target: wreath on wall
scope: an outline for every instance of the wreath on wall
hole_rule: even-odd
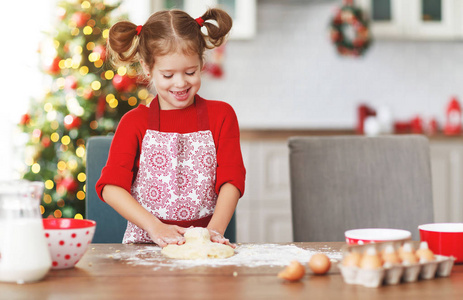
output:
[[[338,8],[330,23],[330,31],[331,39],[335,46],[338,53],[344,56],[362,56],[371,44],[372,40],[368,22],[362,10],[353,6],[352,1],[346,0],[342,7]]]

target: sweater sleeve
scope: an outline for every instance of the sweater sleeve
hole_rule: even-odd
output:
[[[217,162],[218,166],[217,168],[216,193],[219,193],[220,187],[226,183],[231,183],[240,191],[240,195],[243,196],[245,188],[245,178],[246,172],[243,161],[240,144],[240,138],[238,121],[235,113],[232,107],[228,104],[224,104],[223,108],[225,112],[223,120],[220,126],[220,132],[218,137],[217,154]]]
[[[123,188],[130,193],[132,183],[137,172],[138,166],[138,158],[139,148],[144,135],[144,131],[139,121],[147,118],[141,118],[140,113],[132,113],[133,110],[122,117],[120,121],[112,141],[110,148],[107,162],[105,166],[102,170],[101,175],[96,185],[96,191],[100,199],[104,201],[102,194],[103,190],[106,185],[115,185]]]

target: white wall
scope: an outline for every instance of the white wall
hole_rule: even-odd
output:
[[[392,111],[395,119],[408,120],[418,114],[425,118],[434,116],[443,121],[446,105],[452,95],[458,95],[463,102],[463,44],[459,42],[425,42],[376,40],[363,58],[355,59],[337,56],[329,39],[328,24],[335,9],[342,1],[260,0],[258,4],[257,37],[249,41],[230,41],[226,48],[225,69],[226,77],[222,80],[211,79],[205,80],[199,94],[207,98],[227,100],[235,107],[242,128],[351,128],[355,126],[357,105],[361,102],[370,103],[373,107],[388,106]]]
[[[15,171],[19,158],[13,146],[18,144],[18,133],[16,125],[19,121],[22,114],[26,112],[30,99],[40,94],[43,89],[41,83],[43,79],[38,66],[38,56],[37,52],[42,35],[40,31],[48,28],[54,8],[50,1],[42,1],[27,0],[23,1],[11,1],[4,7],[0,23],[2,30],[2,45],[0,49],[0,56],[2,60],[0,75],[1,104],[0,111],[0,137],[2,141],[0,148],[0,180],[20,177]]]

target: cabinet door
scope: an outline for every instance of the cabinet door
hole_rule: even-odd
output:
[[[151,0],[152,4],[153,10],[171,9],[174,8],[184,10],[194,18],[201,16],[208,7],[220,7],[229,13],[233,20],[233,26],[230,34],[230,38],[235,39],[249,39],[254,37],[256,32],[256,0]]]
[[[406,25],[406,12],[403,5],[403,0],[359,0],[355,3],[363,9],[369,19],[372,32],[374,37],[396,38],[404,36]]]
[[[458,16],[462,16],[458,7],[461,6],[461,1],[456,0],[409,0],[403,2],[409,2],[411,7],[413,7],[407,15],[408,23],[406,30],[408,35],[418,39],[453,39],[459,36]]]
[[[430,141],[430,152],[433,182],[434,222],[463,222],[463,189],[461,183],[463,179],[463,145],[458,141]]]
[[[365,11],[371,22],[372,33],[375,38],[391,38],[425,40],[450,40],[463,37],[463,23],[460,19],[463,12],[463,1],[459,0],[357,0],[355,3]]]

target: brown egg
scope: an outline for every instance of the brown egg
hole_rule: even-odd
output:
[[[362,257],[361,261],[360,262],[360,268],[365,269],[371,270],[381,268],[382,264],[381,258],[374,247],[370,247]]]
[[[278,277],[289,281],[296,281],[301,279],[305,274],[305,270],[304,266],[300,263],[298,261],[294,260],[284,269],[278,274]]]
[[[400,264],[402,262],[401,261],[398,254],[392,245],[388,245],[385,249],[382,255],[383,265],[387,266]]]
[[[353,251],[348,253],[344,256],[342,263],[343,266],[348,267],[358,267],[360,266],[361,254],[358,252]]]
[[[331,262],[329,258],[325,254],[321,253],[317,253],[313,255],[312,255],[308,263],[309,268],[312,270],[314,274],[320,275],[324,274],[328,272],[331,266]]]
[[[402,263],[406,265],[410,264],[414,264],[418,262],[418,259],[416,255],[415,254],[413,246],[409,243],[405,243],[399,250],[399,256],[402,261]]]
[[[428,247],[428,246],[427,242],[421,242],[420,247],[416,252],[416,255],[420,261],[421,262],[425,262],[434,261],[435,257],[434,258],[434,254]]]

